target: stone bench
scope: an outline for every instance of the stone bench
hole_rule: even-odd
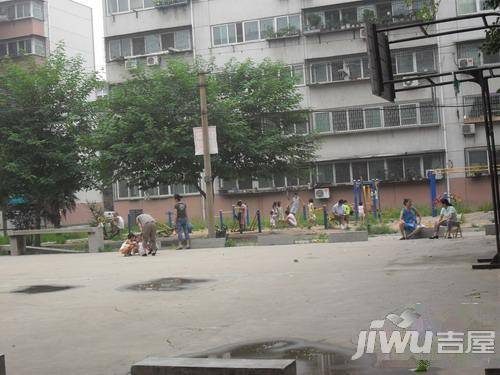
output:
[[[195,249],[216,248],[224,248],[225,246],[226,239],[224,238],[193,238],[191,241],[191,249]]]
[[[10,254],[15,256],[26,254],[26,236],[48,234],[77,233],[87,233],[89,237],[88,244],[89,252],[93,253],[97,252],[104,247],[104,237],[102,228],[85,226],[78,227],[73,227],[53,228],[45,229],[23,230],[10,230],[6,232],[10,239]]]
[[[206,358],[162,358],[150,357],[133,365],[131,369],[131,375],[236,375],[296,375],[296,364],[295,360],[230,359]]]
[[[0,355],[0,375],[6,375],[5,357],[5,355],[1,354]]]
[[[496,230],[495,225],[493,222],[492,224],[488,224],[484,225],[485,233],[485,235],[496,235]]]
[[[368,241],[368,231],[344,231],[342,232],[329,233],[328,238],[328,243],[336,243],[355,242]]]

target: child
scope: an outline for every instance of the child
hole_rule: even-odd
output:
[[[316,217],[314,203],[314,201],[311,197],[309,200],[308,207],[308,222],[309,228],[316,224]]]
[[[133,233],[129,233],[128,237],[127,235],[127,240],[124,241],[120,248],[120,252],[125,256],[130,256],[134,253],[135,249],[137,246],[137,241],[136,237]]]
[[[361,224],[364,224],[365,219],[365,215],[363,203],[364,202],[360,202],[358,206],[358,217],[360,221]]]
[[[276,229],[276,221],[277,215],[274,210],[271,210],[270,213],[270,225],[271,229]]]
[[[297,227],[297,221],[293,213],[292,213],[288,210],[286,210],[285,213],[287,215],[286,220],[287,224],[292,227]]]
[[[349,215],[351,214],[352,210],[347,200],[343,200],[343,213],[345,226],[341,226],[342,229],[349,229]]]

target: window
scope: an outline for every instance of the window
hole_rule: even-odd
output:
[[[329,163],[330,164],[319,164],[317,167],[317,183],[333,183],[333,164]]]
[[[466,43],[459,45],[458,52],[459,58],[472,58],[475,65],[495,64],[500,62],[500,53],[490,54],[486,54],[481,51],[481,47],[482,41],[476,41],[478,42]]]
[[[480,166],[488,166],[488,160],[487,151],[483,149],[479,149],[481,150],[467,150],[467,159],[468,165],[469,167]]]
[[[363,181],[368,179],[368,171],[367,162],[365,161],[361,161],[359,162],[352,162],[352,173],[353,179],[358,180],[358,179]]]
[[[253,20],[222,25],[212,26],[213,46],[220,46],[237,43],[253,41],[280,36],[293,35],[300,31],[301,27],[301,19],[300,15],[291,15],[287,16],[282,16],[257,20]]]
[[[252,21],[250,22],[246,22],[244,23],[245,37],[245,41],[249,41],[258,40],[260,39],[259,30],[259,22],[257,21]]]
[[[144,37],[134,37],[136,38],[132,38],[132,54],[135,55],[143,55],[145,52],[145,42]]]
[[[347,78],[351,80],[359,79],[362,78],[362,62],[360,58],[355,58],[357,59],[352,59],[346,60],[345,65],[346,71],[348,76]]]
[[[45,56],[45,42],[43,39],[35,38],[34,41],[34,54],[41,56]]]
[[[432,169],[443,168],[444,164],[443,162],[443,158],[441,154],[431,154],[427,155],[424,155],[423,158],[424,173],[427,173],[427,171]]]
[[[191,49],[191,37],[190,30],[179,30],[181,31],[176,31],[174,35],[174,48],[180,50],[187,50]],[[165,47],[164,50],[166,50]]]
[[[436,103],[435,103],[431,101],[429,102],[423,102],[419,104],[420,118],[420,123],[423,124],[436,124],[439,122],[438,117],[438,111],[437,113]]]
[[[405,179],[408,180],[417,180],[422,178],[421,163],[421,158],[419,157],[408,157],[404,159],[404,163]]]
[[[149,54],[161,51],[161,42],[160,35],[156,34],[152,34],[150,35],[146,35],[144,38],[144,46],[145,44],[144,50],[146,54]]]
[[[160,184],[159,189],[159,195],[162,196],[166,196],[170,195],[170,192],[169,185],[164,184]]]
[[[316,64],[312,64],[311,67],[311,82],[314,83],[321,83],[330,81],[329,76],[329,68],[330,68],[328,63],[320,63]]]
[[[33,17],[38,19],[43,20],[44,18],[43,6],[42,3],[34,2],[32,2],[33,16]]]
[[[384,107],[384,125],[385,127],[389,127],[400,126],[399,106],[397,105],[390,105]]]
[[[390,181],[399,181],[403,180],[403,161],[400,157],[396,159],[388,159],[387,162],[387,179]]]
[[[402,105],[400,106],[401,112],[401,125],[416,125],[417,123],[417,105],[415,104],[409,104],[407,105]]]
[[[363,129],[364,127],[363,109],[357,108],[359,109],[349,109],[348,111],[349,123],[349,130],[356,130]]]
[[[408,50],[401,50],[393,53],[393,70],[394,74],[406,74],[420,72],[432,72],[436,70],[434,49],[429,48],[421,49],[416,51]]]
[[[118,184],[118,197],[121,198],[128,198],[128,186],[126,182],[122,181],[121,180]]]
[[[458,0],[457,5],[457,14],[460,15],[471,13],[473,13],[484,10],[493,9],[490,5],[489,7],[487,0]]]
[[[162,48],[163,50],[167,50],[170,48],[175,48],[175,33],[167,33],[161,35],[161,40]]]
[[[374,160],[368,162],[369,174],[369,178],[372,179],[377,179],[381,180],[385,179],[385,161],[383,160]]]
[[[353,24],[357,23],[357,9],[356,7],[353,7],[349,8],[341,9],[341,15],[342,23],[345,24],[349,24],[353,25]]]
[[[335,163],[335,183],[337,184],[350,183],[351,181],[350,169],[350,165],[347,161],[347,163]]]
[[[380,108],[368,108],[364,110],[365,116],[365,122],[366,128],[379,128],[382,126],[381,117],[381,112]]]
[[[339,111],[333,111],[332,114],[333,129],[335,132],[346,131],[347,131],[348,127],[347,120],[347,114],[345,110],[341,110]]]
[[[45,56],[45,44],[44,39],[36,37],[27,39],[17,40],[0,43],[0,58],[8,55],[13,57],[22,55],[37,54],[35,55]]]
[[[259,177],[258,180],[258,185],[259,189],[268,189],[273,188],[273,182],[272,178],[266,177]]]
[[[274,18],[267,18],[269,19],[264,19],[260,20],[260,34],[262,38],[271,37],[273,36],[275,31],[274,22]]]
[[[304,69],[304,65],[302,64],[296,64],[291,66],[291,73],[292,77],[296,79],[296,85],[304,85],[305,83]]]
[[[141,0],[130,0],[130,9],[134,10],[143,8],[143,1]]]
[[[130,11],[131,10],[135,10],[155,7],[155,4],[153,0],[108,0],[108,13],[110,14]]]
[[[322,133],[327,132],[331,132],[330,119],[330,113],[328,112],[315,112],[314,115],[315,130],[318,132]]]
[[[0,58],[1,58],[7,55],[7,45],[5,44],[0,44]]]
[[[121,42],[118,38],[118,40],[110,40],[109,43],[109,58],[112,60],[122,56],[121,49]]]

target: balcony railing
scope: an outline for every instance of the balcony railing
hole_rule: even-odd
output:
[[[305,23],[304,30],[306,35],[322,32],[328,32],[358,29],[364,26],[365,22],[369,21],[385,25],[399,23],[405,23],[417,21],[417,14],[423,7],[432,6],[430,0],[413,0],[411,7],[404,0],[394,0],[390,2],[368,3],[347,7],[333,7],[328,9],[305,11]]]
[[[162,8],[188,4],[189,0],[154,0],[154,3],[157,8]]]
[[[479,95],[472,95],[463,97],[464,115],[464,123],[480,123],[484,122],[484,109],[482,101],[482,97]],[[500,94],[492,93],[490,95],[491,101],[491,105],[493,121],[500,121]]]

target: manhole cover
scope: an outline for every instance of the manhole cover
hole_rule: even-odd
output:
[[[56,292],[70,289],[75,288],[75,286],[59,285],[34,285],[27,287],[13,291],[12,293],[16,293],[33,294],[45,293]]]
[[[195,284],[200,283],[207,282],[210,280],[199,279],[173,278],[163,278],[142,283],[134,284],[126,287],[127,290],[144,291],[177,291],[186,289],[191,287]]]

